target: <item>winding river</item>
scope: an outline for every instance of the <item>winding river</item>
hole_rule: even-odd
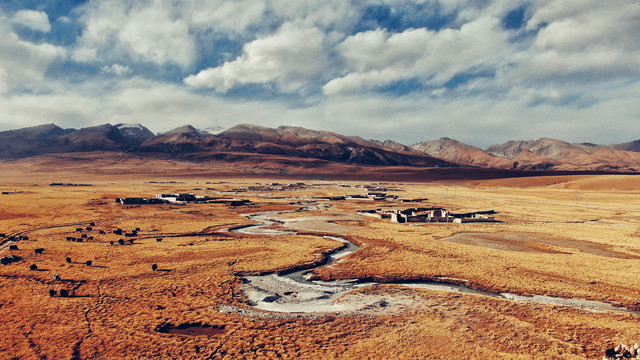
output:
[[[363,282],[358,279],[331,281],[320,281],[310,280],[310,272],[322,266],[330,266],[352,253],[358,250],[358,246],[341,237],[326,236],[324,237],[345,243],[344,247],[328,255],[327,261],[323,264],[303,270],[286,273],[244,277],[245,282],[244,289],[245,294],[255,308],[274,312],[293,313],[350,312],[373,307],[385,307],[392,302],[393,295],[377,295],[349,294],[353,290],[384,284],[377,282]],[[422,282],[393,282],[394,285],[451,292],[467,293],[491,297],[507,299],[518,302],[532,302],[558,305],[593,311],[623,311],[640,315],[640,311],[635,311],[601,302],[581,299],[560,298],[538,295],[529,297],[506,293],[499,294],[477,290],[454,284]],[[258,224],[231,229],[232,232],[255,235],[294,235],[298,232],[266,228],[278,223],[274,219],[288,212],[266,212],[244,215]],[[298,212],[311,210],[311,208],[301,208]]]

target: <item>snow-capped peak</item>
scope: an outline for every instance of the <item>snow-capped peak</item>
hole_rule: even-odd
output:
[[[121,123],[116,125],[117,128],[122,129],[129,128],[134,129],[145,130],[146,128],[140,124],[139,123],[135,124],[131,124]]]
[[[215,127],[210,127],[203,129],[197,129],[198,133],[199,133],[202,135],[217,135],[223,132],[228,129],[218,126],[213,126]]]

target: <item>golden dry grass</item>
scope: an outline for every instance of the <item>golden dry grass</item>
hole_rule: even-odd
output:
[[[411,300],[412,307],[393,313],[292,318],[256,317],[218,311],[221,304],[247,309],[238,274],[274,271],[320,260],[323,254],[341,244],[315,235],[251,236],[217,231],[251,222],[240,214],[264,211],[297,209],[291,202],[313,202],[312,197],[360,193],[362,189],[342,188],[332,183],[307,181],[315,186],[297,191],[276,192],[219,193],[238,187],[277,181],[244,178],[224,179],[225,183],[205,185],[205,181],[218,182],[216,178],[169,177],[178,183],[153,184],[148,181],[168,179],[161,174],[124,176],[72,174],[51,179],[45,176],[19,177],[24,169],[1,177],[0,191],[11,193],[0,197],[0,233],[28,235],[30,240],[17,242],[23,261],[0,267],[0,316],[3,320],[3,335],[0,345],[0,358],[98,359],[165,358],[330,358],[351,359],[392,358],[470,358],[575,359],[601,357],[608,345],[640,341],[639,316],[627,313],[598,313],[551,305],[518,303],[503,299],[382,285],[358,291]],[[362,245],[358,251],[329,267],[315,270],[316,276],[329,279],[372,276],[381,279],[428,279],[442,276],[468,280],[472,286],[489,290],[592,299],[634,307],[640,299],[640,260],[615,258],[582,251],[574,242],[589,242],[610,251],[639,256],[640,186],[635,178],[574,177],[533,183],[523,178],[521,188],[514,181],[478,183],[393,184],[401,198],[430,198],[431,204],[456,210],[495,209],[504,224],[431,224],[412,226],[364,217],[352,220],[356,210],[383,206],[402,207],[430,205],[353,201],[327,202],[331,210],[283,215],[293,217],[344,214],[348,225],[359,228],[345,236]],[[221,204],[158,205],[134,207],[115,204],[114,198],[210,188],[194,192],[210,195],[249,198],[254,206],[234,208]],[[459,233],[522,234],[559,241],[545,246],[554,252],[520,252],[447,242],[440,239]],[[221,327],[225,330],[207,337],[157,333],[156,329],[163,324],[178,324],[199,323]],[[130,231],[138,226],[141,234],[133,245],[109,245],[122,237],[110,232],[118,227]],[[94,221],[93,240],[80,243],[64,241],[66,236],[77,236],[76,227],[84,227]],[[92,187],[49,187],[51,181],[93,183]],[[50,290],[69,290],[70,298],[49,297]],[[34,248],[45,248],[44,254],[34,254]],[[612,181],[626,184],[613,190]],[[36,264],[40,271],[29,271],[30,264]],[[60,274],[61,281],[53,281],[52,274]],[[150,264],[157,264],[160,270],[152,271]],[[562,239],[572,240],[562,247]]]

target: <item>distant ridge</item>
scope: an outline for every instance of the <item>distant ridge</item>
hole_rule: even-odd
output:
[[[537,140],[523,141],[510,141],[506,143],[487,147],[486,152],[492,155],[504,158],[516,160],[525,158],[534,163],[547,163],[544,169],[567,170],[612,171],[621,171],[636,172],[640,170],[640,153],[632,151],[619,150],[616,145],[612,146],[597,145],[589,143],[572,144],[556,139],[542,138]]]
[[[97,151],[127,151],[138,146],[155,135],[145,127],[133,127],[122,124],[115,126],[107,124],[79,129],[63,129],[53,124],[49,124],[15,130],[0,132],[0,158],[5,159],[23,158],[42,154]]]
[[[227,129],[212,125],[203,131],[188,124],[163,133],[155,134],[141,124],[106,124],[79,129],[63,129],[53,123],[21,129],[0,132],[0,159],[16,159],[48,154],[59,154],[79,152],[100,152],[131,153],[139,156],[200,162],[223,160],[231,162],[253,156],[270,156],[270,161],[294,164],[300,159],[305,159],[305,166],[321,166],[321,161],[358,165],[423,167],[465,167],[510,170],[580,171],[636,173],[640,171],[640,140],[622,144],[605,146],[590,143],[572,144],[557,139],[519,140],[493,145],[484,150],[446,137],[437,140],[421,142],[409,146],[390,140],[369,140],[356,136],[347,136],[332,132],[312,130],[296,126],[283,126],[272,128],[249,124],[240,124]]]
[[[615,149],[627,151],[638,152],[640,152],[640,140],[636,140],[631,142],[621,144],[613,145],[611,146]]]
[[[487,153],[479,148],[469,145],[460,142],[446,137],[444,137],[438,140],[423,142],[411,145],[412,148],[438,158],[453,162],[472,166],[498,168],[507,169],[514,168],[513,161],[495,156]]]
[[[165,153],[178,158],[203,160],[224,158],[229,153],[267,154],[290,158],[313,158],[327,161],[351,164],[397,166],[447,167],[459,165],[431,157],[422,153],[400,151],[382,146],[374,142],[355,137],[350,137],[330,132],[311,130],[299,127],[282,126],[275,129],[251,124],[241,124],[214,135],[207,135],[191,127],[181,127],[147,140],[137,148],[138,152],[150,154]]]

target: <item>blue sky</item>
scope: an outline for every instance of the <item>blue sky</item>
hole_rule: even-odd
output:
[[[617,143],[640,139],[640,5],[637,1],[566,0],[562,1],[460,0],[310,0],[302,1],[268,0],[143,0],[76,0],[11,0],[0,3],[0,125],[0,131],[48,123],[75,128],[106,123],[141,123],[157,133],[187,124],[202,128],[249,123],[266,126],[294,125],[381,140],[390,139],[409,144],[447,136],[480,147],[511,140],[550,137],[572,142]]]

